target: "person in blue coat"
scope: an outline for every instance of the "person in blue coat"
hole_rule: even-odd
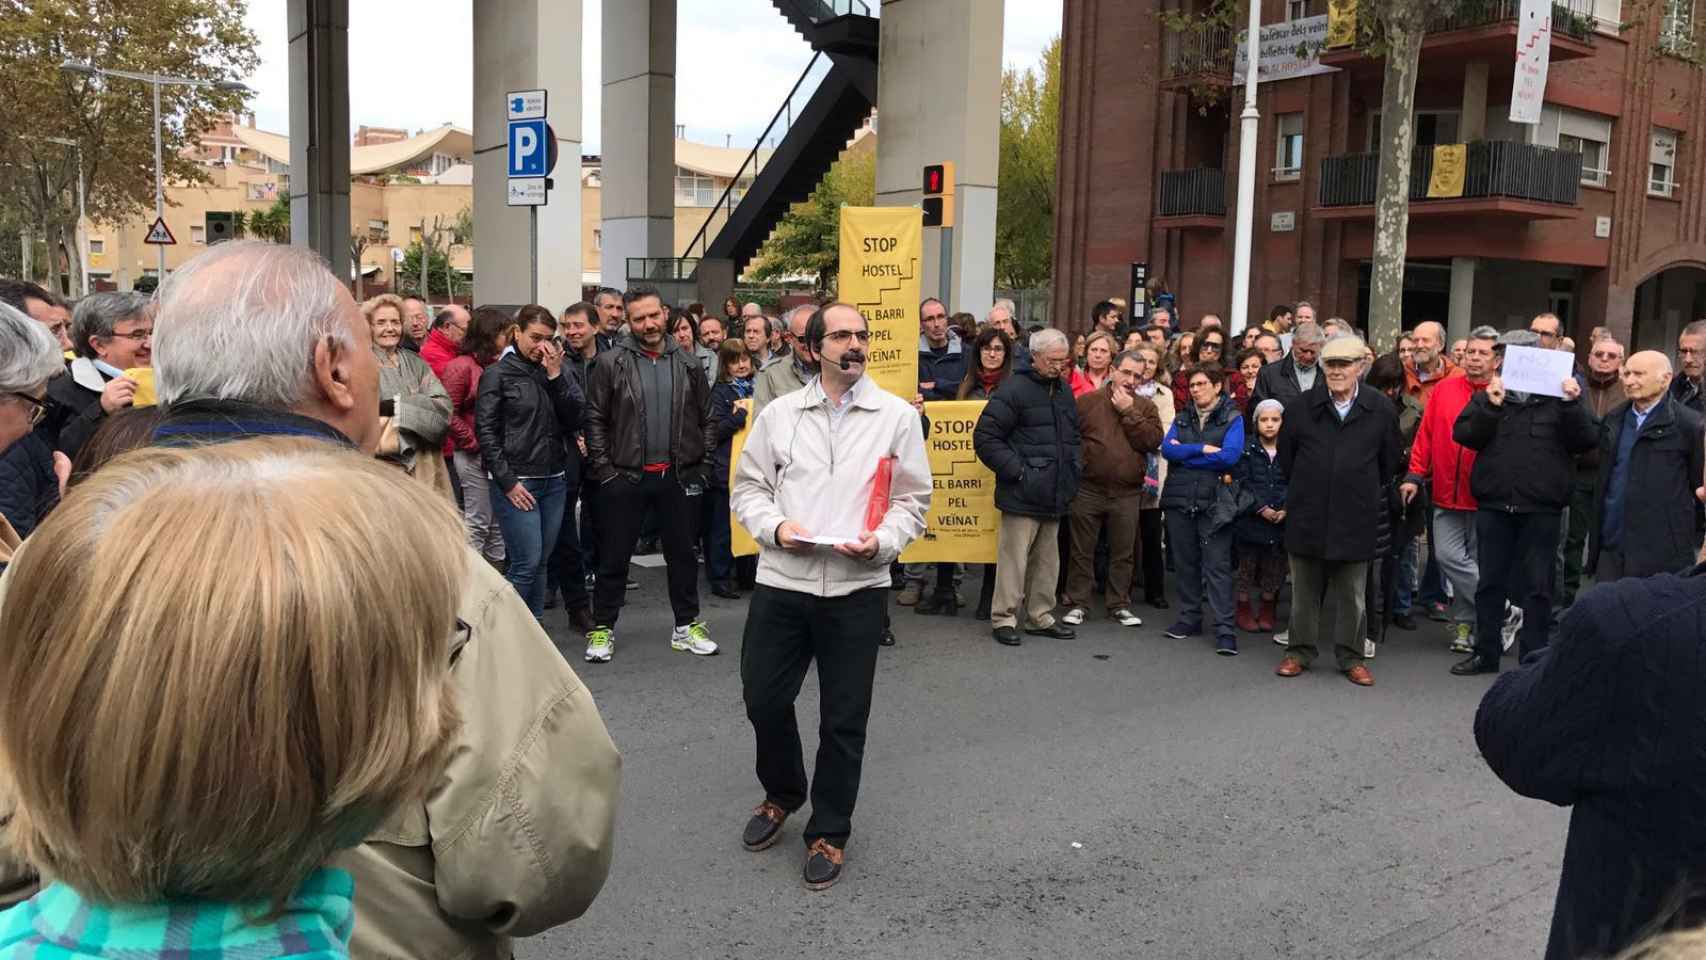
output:
[[[1623,579],[1586,590],[1563,618],[1558,639],[1526,658],[1519,669],[1504,673],[1485,694],[1473,722],[1476,743],[1491,770],[1518,794],[1572,808],[1545,960],[1611,956],[1664,927],[1698,927],[1706,918],[1706,731],[1706,565],[1685,574]]]
[[[1237,654],[1231,561],[1232,523],[1237,510],[1232,472],[1241,459],[1245,447],[1244,419],[1234,399],[1223,392],[1227,372],[1216,364],[1188,368],[1185,382],[1191,404],[1177,415],[1160,448],[1170,466],[1160,503],[1165,512],[1167,539],[1174,552],[1179,609],[1177,621],[1165,633],[1173,639],[1201,636],[1204,628],[1204,599],[1212,613],[1218,653]]]

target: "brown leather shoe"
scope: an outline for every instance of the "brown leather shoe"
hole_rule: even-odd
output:
[[[1307,668],[1301,659],[1291,656],[1287,656],[1282,658],[1275,671],[1276,675],[1288,678],[1297,677]]]
[[[1365,665],[1358,663],[1344,672],[1348,680],[1354,684],[1366,687],[1373,686],[1375,682],[1373,676]]]

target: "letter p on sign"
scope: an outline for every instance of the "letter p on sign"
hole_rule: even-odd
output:
[[[548,172],[547,130],[545,119],[538,120],[514,121],[509,123],[508,158],[508,177],[545,177]]]

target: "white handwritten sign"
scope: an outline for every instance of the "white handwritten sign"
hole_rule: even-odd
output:
[[[1318,56],[1327,43],[1329,18],[1324,15],[1262,25],[1259,35],[1259,57],[1258,84],[1276,80],[1337,72],[1337,68],[1321,65]],[[1234,70],[1234,82],[1242,85],[1248,65],[1248,45],[1242,31],[1236,48]]]
[[[1572,376],[1574,356],[1571,352],[1511,345],[1506,348],[1501,377],[1505,390],[1563,398],[1563,381]]]
[[[1509,120],[1514,123],[1539,124],[1548,74],[1551,33],[1552,0],[1521,0],[1516,43],[1512,93],[1510,101]]]

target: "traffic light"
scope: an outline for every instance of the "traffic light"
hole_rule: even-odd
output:
[[[954,167],[951,162],[926,165],[923,169],[922,193],[923,225],[927,227],[954,227],[954,194],[955,190]]]

